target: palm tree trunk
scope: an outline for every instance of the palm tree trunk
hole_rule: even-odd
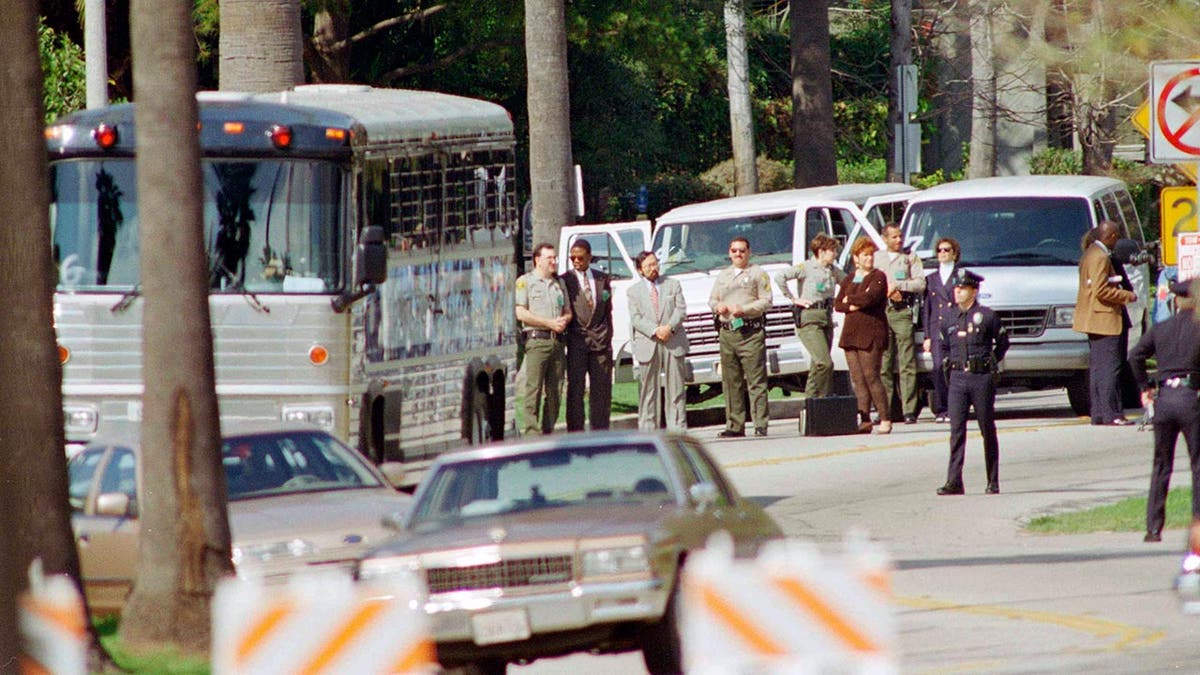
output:
[[[525,31],[528,89],[528,103],[530,146],[530,172],[534,245],[544,241],[557,246],[562,226],[575,224],[573,161],[572,157],[565,15],[563,0],[525,0]]]
[[[219,7],[220,14],[219,57],[219,90],[262,92],[286,90],[304,82],[300,0],[221,0]]]
[[[828,6],[828,0],[790,0],[790,40],[793,111],[792,131],[793,136],[794,184],[797,188],[838,183],[834,141],[834,131]]]
[[[195,47],[189,0],[133,0],[131,18],[136,108],[138,210],[140,215],[141,275],[144,294],[142,464],[144,484],[157,487],[140,495],[140,539],[136,581],[122,619],[122,641],[136,649],[172,647],[186,653],[207,654],[210,643],[210,604],[216,579],[232,571],[213,366],[212,340],[207,287],[207,261],[202,235],[201,180],[197,126]]]
[[[742,0],[726,0],[724,7],[724,18],[726,31],[728,88],[735,181],[735,195],[753,194],[758,191],[757,173],[747,47],[745,7]]]

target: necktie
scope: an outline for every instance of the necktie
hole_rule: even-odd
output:
[[[588,274],[584,273],[581,282],[583,293],[590,309],[594,309],[594,300],[591,288],[591,281]]]
[[[654,313],[656,320],[659,316],[659,292],[655,283],[650,283],[650,296]]]

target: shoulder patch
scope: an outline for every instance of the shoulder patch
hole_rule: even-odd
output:
[[[527,285],[527,283],[524,276],[522,276],[517,279],[516,284],[516,289],[524,289]]]

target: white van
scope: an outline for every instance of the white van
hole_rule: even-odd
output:
[[[788,190],[715,200],[678,207],[662,215],[655,224],[652,244],[649,221],[564,227],[559,246],[564,251],[579,238],[587,239],[593,250],[593,264],[614,276],[614,353],[617,381],[633,381],[631,336],[624,289],[638,277],[632,261],[641,250],[653,250],[663,263],[663,273],[680,281],[689,308],[685,328],[692,346],[686,371],[689,385],[720,384],[718,338],[707,302],[716,273],[730,264],[727,251],[730,238],[740,235],[748,237],[752,248],[752,262],[763,267],[769,274],[808,258],[808,244],[817,233],[824,233],[843,242],[842,266],[849,262],[847,243],[862,235],[871,236],[882,249],[883,243],[879,233],[888,222],[900,222],[907,200],[918,192],[904,183],[850,184]],[[795,337],[791,308],[775,288],[775,306],[767,315],[768,372],[772,384],[793,391],[802,391],[810,357]],[[835,370],[846,370],[844,355],[834,349]],[[834,314],[835,331],[840,330],[841,315]],[[566,255],[560,255],[560,270],[566,270]]]
[[[1135,241],[1138,251],[1145,250],[1141,223],[1125,183],[1106,177],[1042,175],[977,179],[945,184],[925,190],[911,199],[902,224],[906,245],[926,260],[927,269],[936,269],[935,242],[944,235],[956,239],[962,248],[961,265],[985,277],[978,300],[998,312],[1013,341],[1002,366],[1001,386],[1041,388],[1066,387],[1072,409],[1077,414],[1088,414],[1088,348],[1086,336],[1071,329],[1078,288],[1078,267],[1084,236],[1103,218],[1120,225],[1122,237]],[[1138,299],[1127,307],[1131,319],[1130,344],[1135,344],[1148,324],[1150,270],[1146,255],[1124,266]],[[919,353],[919,368],[927,372],[932,362],[928,353]]]

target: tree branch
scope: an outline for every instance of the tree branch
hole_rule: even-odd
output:
[[[433,71],[446,66],[470,54],[498,47],[521,45],[521,41],[488,41],[465,46],[433,62],[400,68],[382,74],[381,79],[388,84],[397,79],[404,77]]]

